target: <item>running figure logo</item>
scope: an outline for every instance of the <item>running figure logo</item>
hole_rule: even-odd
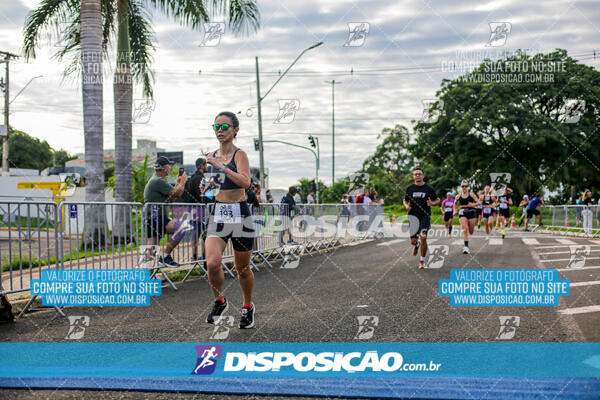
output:
[[[591,252],[591,247],[588,245],[571,245],[570,248],[570,253],[571,253],[569,262],[566,268],[573,268],[575,269],[584,267],[587,258]]]
[[[505,22],[490,22],[489,25],[491,33],[488,41],[485,46],[488,47],[497,47],[504,46],[511,31],[512,27],[511,23]]]
[[[233,326],[234,320],[234,316],[219,316],[214,322],[215,326],[211,335],[209,339],[218,340],[224,340],[228,338],[230,328],[234,327]]]
[[[211,374],[215,371],[217,363],[217,359],[220,359],[222,354],[222,350],[221,346],[211,346],[201,345],[195,347],[198,357],[196,366],[191,374],[194,375],[206,375]]]
[[[288,124],[294,121],[295,116],[297,111],[299,111],[300,103],[299,99],[279,99],[278,102],[279,106],[279,110],[278,115],[274,121],[274,124]]]
[[[378,326],[379,319],[378,316],[357,316],[358,321],[359,325],[358,331],[354,339],[357,340],[367,340],[372,338],[376,329],[374,328]]]
[[[507,172],[494,172],[490,174],[491,188],[491,194],[494,196],[498,196],[502,191],[506,189],[507,185],[511,182],[511,173]]]
[[[155,109],[155,104],[154,100],[138,99],[134,99],[133,109],[133,113],[132,122],[138,124],[145,124],[149,122],[152,113]]]
[[[85,328],[90,326],[89,325],[90,320],[89,316],[68,316],[70,327],[65,339],[70,340],[76,340],[84,338]]]
[[[564,104],[561,109],[559,118],[563,123],[572,124],[578,123],[580,119],[585,112],[586,104],[585,100],[579,99],[566,99]]]
[[[517,329],[520,325],[520,316],[499,316],[500,322],[500,329],[498,334],[495,340],[510,340],[514,338]]]
[[[346,47],[359,47],[364,45],[367,36],[370,30],[370,24],[366,22],[352,22],[348,23],[349,35],[343,46]]]
[[[437,269],[441,268],[444,264],[445,257],[449,255],[449,246],[445,245],[430,245],[429,247],[430,251],[429,258],[427,262],[427,267],[430,269]]]
[[[211,23],[206,23],[204,26],[204,38],[198,47],[214,47],[219,45],[221,37],[225,34],[225,22],[213,22]]]
[[[424,99],[422,101],[423,109],[421,118],[421,122],[426,123],[435,123],[438,121],[444,107],[444,101],[436,99]]]
[[[159,251],[159,246],[155,245],[139,245],[139,256],[137,266],[137,268],[144,269],[152,269],[157,267],[157,263]]]

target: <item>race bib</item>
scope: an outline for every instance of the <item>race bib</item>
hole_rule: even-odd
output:
[[[459,212],[459,216],[463,216],[464,214],[464,209],[460,209]]]
[[[491,208],[486,208],[488,207],[484,208],[484,213],[491,213]]]
[[[508,209],[508,204],[506,203],[500,203],[500,208],[506,209],[507,207]]]
[[[215,207],[214,220],[217,223],[234,223],[238,224],[241,223],[241,218],[240,203],[215,203]]]
[[[447,207],[446,209],[445,207],[445,212],[449,212],[453,211],[453,208],[451,208]]]

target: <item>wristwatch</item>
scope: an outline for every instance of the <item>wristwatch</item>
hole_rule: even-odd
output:
[[[220,167],[220,171],[224,173],[226,168],[227,168],[226,165],[223,164],[221,168]]]

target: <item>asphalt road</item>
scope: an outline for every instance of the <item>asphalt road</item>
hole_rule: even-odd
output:
[[[236,279],[226,278],[226,294],[230,307],[225,323],[219,330],[203,321],[212,304],[211,294],[206,280],[199,278],[178,285],[179,290],[164,288],[161,297],[153,297],[151,307],[111,308],[72,307],[64,310],[69,316],[89,316],[89,324],[81,341],[152,342],[188,341],[193,342],[216,341],[215,334],[220,334],[227,341],[390,341],[413,342],[477,342],[500,341],[501,317],[516,316],[519,322],[510,341],[535,342],[600,341],[600,241],[511,231],[504,240],[495,232],[489,238],[480,230],[470,240],[471,255],[462,254],[462,236],[447,237],[440,228],[430,234],[430,247],[447,246],[447,254],[439,268],[417,269],[418,258],[414,257],[407,238],[374,241],[339,249],[331,253],[303,257],[297,268],[281,269],[277,263],[273,269],[263,268],[255,274],[256,329],[239,330],[237,326],[241,296]],[[448,298],[438,296],[438,281],[449,277],[449,269],[501,269],[520,268],[559,269],[561,277],[571,280],[571,295],[561,298],[559,307],[451,307]],[[0,326],[0,341],[68,341],[69,321],[51,310],[30,313],[13,324]],[[366,338],[358,323],[366,318],[374,322],[371,336]],[[0,391],[11,398],[30,398],[32,391]],[[53,392],[52,398],[69,398],[71,391]],[[571,255],[576,253],[585,257],[585,261],[573,264]],[[150,398],[171,398],[156,394]]]

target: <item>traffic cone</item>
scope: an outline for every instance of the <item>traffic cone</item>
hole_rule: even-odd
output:
[[[396,223],[396,214],[394,213],[393,212],[392,225],[395,225]]]
[[[511,221],[511,229],[516,228],[515,218],[514,214],[512,214]]]

